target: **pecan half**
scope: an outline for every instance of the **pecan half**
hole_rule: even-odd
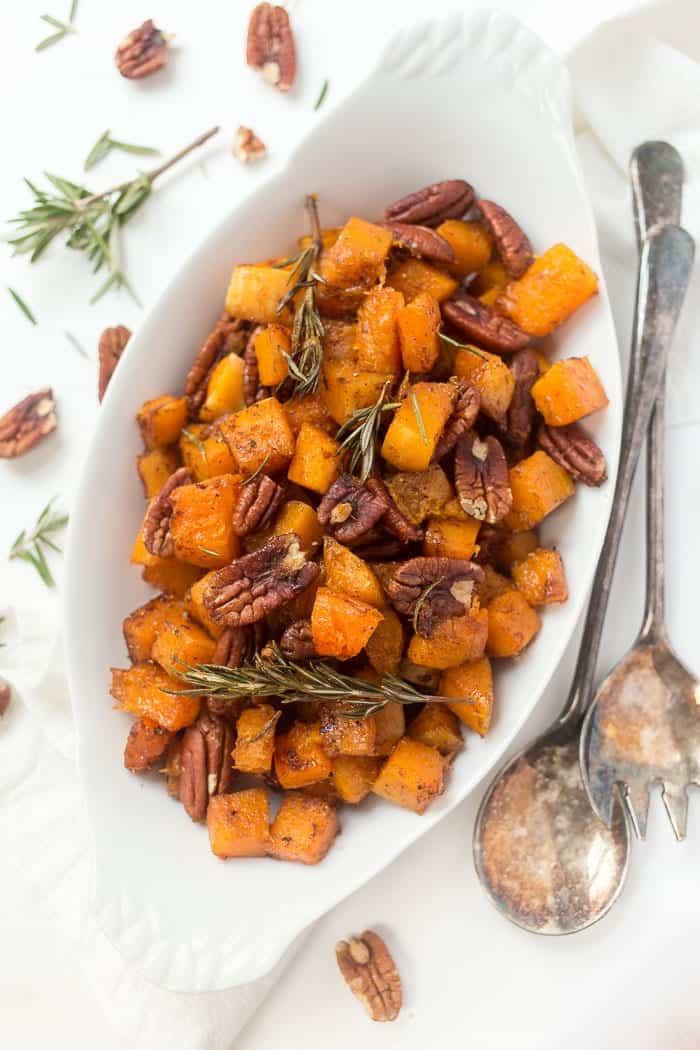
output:
[[[319,573],[319,565],[307,559],[307,555],[300,547],[298,537],[291,533],[274,537],[261,548],[234,561],[228,566],[213,573],[205,593],[204,601],[215,622],[231,627],[244,626],[255,622],[301,593],[315,580]]]
[[[536,409],[531,393],[531,388],[539,376],[539,365],[534,352],[528,347],[514,354],[509,365],[515,380],[514,392],[507,413],[504,431],[508,440],[515,446],[523,446],[528,441],[534,424]]]
[[[124,350],[132,334],[126,326],[120,325],[106,328],[100,336],[98,344],[98,362],[99,366],[98,379],[98,401],[102,401],[108,385]]]
[[[266,527],[271,523],[284,498],[285,494],[283,487],[278,484],[266,475],[262,473],[243,485],[238,502],[235,508],[233,518],[233,528],[238,536],[243,537],[250,533]]]
[[[254,625],[250,627],[231,627],[224,630],[217,641],[212,658],[212,663],[232,668],[238,668],[245,662],[251,659],[255,652],[257,645],[256,632],[253,628],[258,626]]]
[[[407,251],[413,256],[440,263],[451,263],[454,258],[454,252],[449,242],[434,230],[426,226],[389,221],[385,221],[379,224],[387,228],[392,232],[394,245]]]
[[[287,11],[282,6],[274,6],[269,3],[261,3],[256,6],[251,14],[248,27],[246,55],[247,64],[261,73],[264,79],[282,91],[287,91],[292,87],[296,73],[296,52],[294,39]]]
[[[379,524],[389,533],[403,544],[422,540],[424,534],[423,530],[409,521],[399,509],[380,476],[376,475],[369,478],[364,485],[374,496],[384,501],[385,509]]]
[[[9,706],[11,698],[11,689],[8,683],[2,682],[0,685],[0,718],[3,717]]]
[[[389,205],[385,210],[385,221],[418,224],[433,227],[437,226],[443,221],[450,218],[460,219],[474,202],[474,191],[466,181],[459,179],[452,179],[431,184],[403,197]]]
[[[280,639],[280,649],[287,658],[297,661],[305,661],[317,656],[312,635],[310,621],[306,619],[302,619],[293,623],[285,629]]]
[[[416,615],[416,627],[419,634],[429,638],[439,623],[446,619],[462,614],[466,605],[470,606],[474,585],[483,581],[483,569],[466,559],[433,556],[414,558],[400,564],[386,580],[384,588],[391,602],[399,613],[408,616]]]
[[[229,353],[241,354],[245,346],[249,327],[247,323],[231,317],[224,311],[198,353],[189,371],[185,382],[184,393],[187,400],[189,417],[195,419],[205,399],[209,374],[219,359]]]
[[[341,940],[336,946],[336,957],[340,971],[349,988],[365,1008],[372,1020],[382,1022],[395,1020],[399,1013],[402,1003],[401,979],[393,959],[384,941],[374,931],[366,930],[360,938],[351,937],[349,941]]]
[[[432,459],[434,463],[440,460],[452,450],[461,436],[471,430],[479,414],[481,399],[478,390],[465,380],[460,380],[455,384],[457,393],[454,408],[436,445]]]
[[[387,509],[385,501],[368,490],[349,474],[342,474],[330,487],[324,496],[317,510],[317,517],[320,524],[328,528],[335,538],[344,543],[350,543],[366,533],[377,523]]]
[[[20,457],[32,449],[45,437],[57,428],[57,420],[53,396],[51,388],[44,388],[26,397],[0,418],[0,458],[11,459]]]
[[[230,754],[234,743],[232,730],[228,723],[214,715],[206,713],[199,717],[196,723],[186,729],[183,738],[180,758],[181,770],[179,785],[179,797],[192,820],[200,821],[205,818],[209,799],[212,795],[228,791],[231,785],[233,770]]]
[[[534,259],[531,243],[522,229],[509,213],[499,205],[491,201],[479,200],[478,207],[493,236],[497,252],[508,274],[516,279],[522,276]]]
[[[270,395],[270,388],[260,384],[258,362],[254,344],[255,335],[261,330],[258,326],[249,334],[243,357],[244,362],[243,377],[243,390],[244,402],[248,406]]]
[[[510,320],[498,313],[491,307],[465,292],[460,292],[454,298],[442,303],[442,316],[470,340],[487,349],[505,352],[512,352],[522,349],[530,343],[531,337]]]
[[[455,483],[460,504],[465,512],[478,520],[493,524],[505,517],[511,507],[512,499],[507,461],[501,444],[494,436],[488,436],[483,439],[473,434],[462,436],[457,443],[455,461]]]
[[[168,41],[162,32],[155,27],[153,20],[149,19],[123,39],[115,54],[115,63],[121,75],[130,79],[139,79],[152,74],[164,67],[168,60]]]
[[[170,499],[170,495],[177,487],[192,483],[193,475],[188,468],[182,467],[177,470],[168,478],[158,494],[149,503],[143,523],[142,534],[144,545],[149,553],[161,557],[172,557],[174,553],[173,542],[170,533],[170,522],[172,517],[173,509]]]
[[[589,486],[599,486],[608,479],[604,454],[594,441],[590,438],[575,424],[559,427],[552,427],[542,424],[537,435],[537,442],[545,452],[570,474],[572,478]]]
[[[233,148],[233,152],[237,159],[246,164],[263,158],[266,154],[266,146],[258,136],[250,128],[243,126],[239,126]]]

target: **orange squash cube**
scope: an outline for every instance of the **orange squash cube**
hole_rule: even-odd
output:
[[[164,395],[145,402],[137,414],[137,420],[145,446],[149,449],[162,448],[173,444],[177,441],[180,431],[187,421],[187,403],[184,397],[177,398],[169,395]]]
[[[168,478],[180,465],[180,458],[176,449],[170,448],[155,448],[141,454],[137,458],[137,469],[144,488],[144,493],[147,499],[151,499],[158,494]]]
[[[440,347],[438,333],[441,323],[441,315],[438,301],[432,296],[426,293],[421,293],[408,304],[398,311],[396,319],[402,361],[404,369],[415,372],[427,372],[431,370],[438,359]]]
[[[365,650],[372,669],[378,674],[398,674],[404,647],[404,634],[402,622],[396,613],[389,606],[382,609],[384,619],[377,626],[365,645]]]
[[[423,382],[412,385],[409,393],[395,413],[386,433],[381,450],[382,457],[399,471],[424,471],[429,465],[439,438],[452,411],[456,391],[452,384]]]
[[[207,631],[214,639],[218,639],[226,628],[214,621],[203,599],[213,576],[215,569],[199,578],[191,587],[185,596],[185,606],[189,615]]]
[[[124,765],[130,772],[137,773],[147,772],[164,756],[173,738],[173,734],[151,719],[145,718],[139,718],[132,724],[124,750]]]
[[[328,656],[343,660],[356,656],[366,644],[371,635],[383,618],[382,613],[368,604],[333,591],[326,587],[319,587],[316,596],[311,616],[311,629],[316,652],[321,656]]]
[[[331,761],[323,747],[319,722],[307,723],[295,722],[288,731],[277,735],[274,746],[274,771],[282,788],[294,789],[326,779],[331,774]]]
[[[317,864],[325,857],[339,830],[339,823],[334,805],[326,800],[299,792],[287,792],[284,796],[276,816],[271,826],[269,854],[280,860],[298,862],[310,865]]]
[[[372,715],[365,717],[349,718],[346,713],[347,706],[341,702],[332,701],[314,705],[319,720],[321,737],[324,749],[329,756],[343,755],[360,756],[377,755],[377,745],[378,729],[376,716]]]
[[[385,270],[385,261],[392,244],[392,235],[390,231],[358,217],[351,217],[344,226],[335,242],[322,256],[319,269],[321,275],[329,285],[339,289],[368,288],[383,277]]]
[[[541,605],[566,602],[568,595],[568,589],[564,567],[561,557],[555,549],[538,548],[527,555],[524,560],[516,562],[512,568],[512,576],[517,588],[530,605]]]
[[[380,609],[387,603],[380,582],[368,564],[352,551],[331,537],[327,536],[324,539],[324,557],[325,583],[330,590],[338,592]]]
[[[241,772],[256,775],[268,774],[271,770],[275,746],[275,727],[281,713],[269,704],[262,704],[244,709],[238,717],[236,724],[236,741],[232,755],[235,768]]]
[[[456,714],[450,710],[447,704],[434,702],[425,704],[421,711],[408,727],[407,736],[437,750],[443,756],[450,759],[463,748],[463,743],[459,720]]]
[[[452,274],[461,279],[474,272],[483,270],[490,260],[492,252],[492,238],[486,227],[479,223],[456,220],[447,220],[438,226],[437,231],[453,248],[454,260],[448,267]]]
[[[339,446],[337,441],[324,430],[306,421],[301,427],[297,436],[295,450],[288,471],[288,480],[323,495],[340,474],[340,461],[338,455]]]
[[[491,566],[487,564],[482,566],[484,574],[483,580],[475,585],[475,591],[482,606],[488,605],[495,597],[508,591],[513,589],[512,581],[507,577],[498,572]]]
[[[436,462],[423,471],[406,471],[387,476],[385,480],[393,500],[412,524],[419,525],[428,517],[442,513],[446,505],[452,500],[454,493],[452,486],[444,470]]]
[[[427,522],[423,545],[423,549],[426,556],[441,556],[471,559],[475,550],[481,522],[462,513],[462,518],[430,517]]]
[[[536,406],[547,424],[553,426],[563,426],[574,422],[608,405],[608,400],[601,382],[587,357],[578,358],[570,357],[553,363],[546,373],[535,382],[531,389],[532,396]]]
[[[342,230],[342,227],[321,228],[321,240],[323,249],[327,249],[333,246],[337,240]],[[312,242],[312,238],[309,234],[298,238],[299,249],[302,251],[311,246]]]
[[[502,263],[497,259],[493,258],[480,268],[476,278],[470,286],[470,290],[480,297],[496,288],[499,292],[508,285],[510,278]]]
[[[448,764],[445,758],[435,749],[411,738],[403,738],[397,745],[381,769],[372,789],[373,793],[397,805],[422,815],[432,800],[444,792],[445,776]]]
[[[260,384],[268,386],[274,386],[284,381],[288,374],[288,357],[291,352],[291,334],[289,329],[277,324],[270,324],[255,335],[254,342],[254,348],[258,365]]]
[[[391,288],[376,287],[369,292],[358,310],[356,358],[359,369],[370,372],[398,375],[401,368],[401,354],[397,321],[398,313],[404,305],[403,294]]]
[[[515,388],[515,380],[512,372],[503,359],[497,355],[481,350],[476,353],[469,350],[459,349],[456,354],[454,368],[456,375],[467,379],[478,390],[481,400],[481,411],[496,422],[502,422],[510,405]]]
[[[265,856],[270,842],[269,813],[269,802],[265,788],[258,787],[227,794],[214,795],[210,798],[207,810],[207,825],[212,853],[222,859]]]
[[[448,274],[420,259],[409,257],[402,261],[392,268],[386,280],[386,285],[402,293],[406,302],[410,302],[421,294],[427,294],[439,302],[445,301],[457,289],[459,282]]]
[[[237,473],[238,466],[231,450],[217,427],[212,428],[211,432],[207,434],[209,427],[205,424],[191,424],[182,430],[179,444],[184,465],[190,469],[197,481],[202,481],[225,474]]]
[[[173,624],[167,623],[159,630],[152,648],[151,658],[169,674],[176,675],[187,667],[212,662],[215,645],[214,640],[197,624],[191,623]]]
[[[369,794],[375,781],[382,763],[381,757],[343,755],[338,755],[332,761],[332,781],[339,797],[343,801],[350,804],[357,804]]]
[[[112,680],[110,692],[120,708],[138,717],[145,717],[151,719],[167,730],[175,732],[193,723],[199,714],[200,696],[175,695],[167,690],[180,690],[184,684],[178,679],[172,677],[154,662],[146,661],[125,669],[112,668]]]
[[[336,320],[326,320],[324,324],[324,333],[322,339],[324,364],[331,362],[350,364],[357,364],[357,349],[358,327],[356,321]]]
[[[146,550],[140,530],[131,553],[131,563],[143,565],[142,578],[157,590],[179,598],[183,598],[192,585],[196,582],[201,574],[201,570],[195,566],[186,564],[174,558],[163,558],[151,554]]]
[[[511,509],[504,521],[505,526],[515,532],[532,529],[574,493],[575,485],[569,475],[543,451],[539,450],[511,468],[509,473],[510,483],[513,499]]]
[[[233,528],[233,512],[241,491],[241,478],[237,475],[224,475],[202,482],[180,486],[173,491],[170,498],[173,509],[170,526],[176,557],[183,561],[206,568],[219,568],[229,564],[239,554],[239,540]]]
[[[392,380],[393,376],[359,370],[354,362],[332,361],[323,364],[323,380],[320,388],[322,401],[331,418],[340,425],[347,421],[357,409],[374,404],[379,397],[386,383]]]
[[[289,533],[295,533],[299,539],[301,549],[305,551],[313,551],[320,545],[323,534],[323,528],[318,521],[316,511],[308,504],[295,500],[291,500],[282,507],[275,521],[273,535],[285,535]]]
[[[488,731],[492,717],[494,702],[493,679],[490,661],[486,656],[482,658],[444,671],[440,680],[439,691],[440,695],[454,699],[448,706],[466,726],[484,737]]]
[[[234,353],[230,353],[221,359],[214,367],[208,380],[205,399],[199,412],[199,417],[202,421],[209,422],[219,418],[226,413],[235,412],[244,407],[243,382],[244,363],[242,358]]]
[[[538,548],[539,543],[536,531],[532,530],[514,533],[503,532],[493,549],[493,562],[496,567],[504,571],[510,572],[514,563],[525,559],[530,553]]]
[[[243,473],[249,476],[264,464],[266,473],[275,474],[287,469],[294,453],[295,441],[284,408],[274,396],[260,401],[222,420],[219,427]]]
[[[469,660],[479,659],[483,654],[487,639],[488,625],[488,618],[486,610],[474,606],[462,615],[442,621],[434,631],[432,637],[427,639],[418,634],[414,634],[409,644],[407,656],[416,665],[437,670],[442,670],[459,665]]]
[[[320,390],[314,393],[306,395],[301,398],[294,398],[285,402],[284,406],[290,426],[296,438],[303,423],[309,423],[329,433],[334,433],[336,429],[335,422],[330,416],[322,399]]]
[[[559,243],[549,249],[535,260],[520,280],[508,284],[499,301],[499,307],[522,329],[532,335],[542,337],[548,335],[598,291],[598,278],[591,268],[563,243]]]
[[[490,657],[510,657],[518,655],[526,647],[539,631],[541,624],[539,615],[527,602],[518,590],[511,590],[494,598],[488,606],[488,634],[486,650]]]
[[[278,304],[289,288],[290,272],[285,268],[278,268],[266,265],[239,265],[234,267],[226,295],[225,306],[227,313],[234,317],[260,324],[287,323],[291,321],[291,312],[288,307],[278,313]]]
[[[151,658],[151,652],[159,632],[168,624],[180,626],[190,622],[184,604],[178,599],[164,595],[159,595],[130,613],[123,621],[123,633],[130,660],[134,663],[142,662]]]

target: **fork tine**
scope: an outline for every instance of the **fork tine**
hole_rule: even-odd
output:
[[[643,841],[646,837],[650,799],[647,783],[638,782],[620,787],[620,794],[623,799],[634,830],[637,838]]]
[[[682,841],[685,837],[687,825],[688,797],[685,787],[679,789],[670,784],[664,784],[663,788],[662,797],[666,810],[677,840]]]

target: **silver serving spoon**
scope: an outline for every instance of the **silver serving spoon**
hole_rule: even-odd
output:
[[[579,770],[578,741],[581,718],[590,701],[602,629],[630,490],[642,443],[661,384],[664,365],[688,283],[695,248],[689,235],[677,227],[667,226],[647,238],[641,256],[631,357],[641,363],[632,370],[627,390],[618,474],[610,518],[595,576],[573,683],[561,716],[547,732],[513,758],[492,782],[479,808],[474,834],[474,855],[477,872],[492,900],[505,916],[529,931],[560,935],[583,929],[602,917],[620,893],[626,875],[629,846],[626,824],[618,809],[609,828],[596,817],[588,800]]]
[[[700,683],[685,668],[669,645],[664,616],[664,394],[663,386],[649,427],[647,465],[647,587],[646,606],[641,632],[634,646],[600,686],[585,719],[581,735],[580,756],[585,785],[596,812],[607,823],[611,821],[615,794],[619,791],[637,835],[645,838],[649,803],[649,787],[654,781],[663,784],[662,796],[673,829],[679,841],[686,833],[688,783],[700,783]],[[683,174],[682,160],[674,148],[661,142],[642,146],[633,158],[632,170],[638,238],[641,245],[649,230],[665,223],[679,222]],[[640,164],[647,166],[641,149],[654,147],[656,170],[664,175],[658,191],[637,173]]]

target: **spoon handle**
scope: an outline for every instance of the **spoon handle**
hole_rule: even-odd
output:
[[[592,586],[591,595],[571,691],[560,719],[561,724],[570,723],[582,714],[590,701],[603,625],[631,487],[641,447],[660,388],[668,352],[686,292],[694,257],[694,241],[685,230],[669,225],[650,232],[641,252],[631,359],[638,362],[627,388],[618,472],[610,517]]]

